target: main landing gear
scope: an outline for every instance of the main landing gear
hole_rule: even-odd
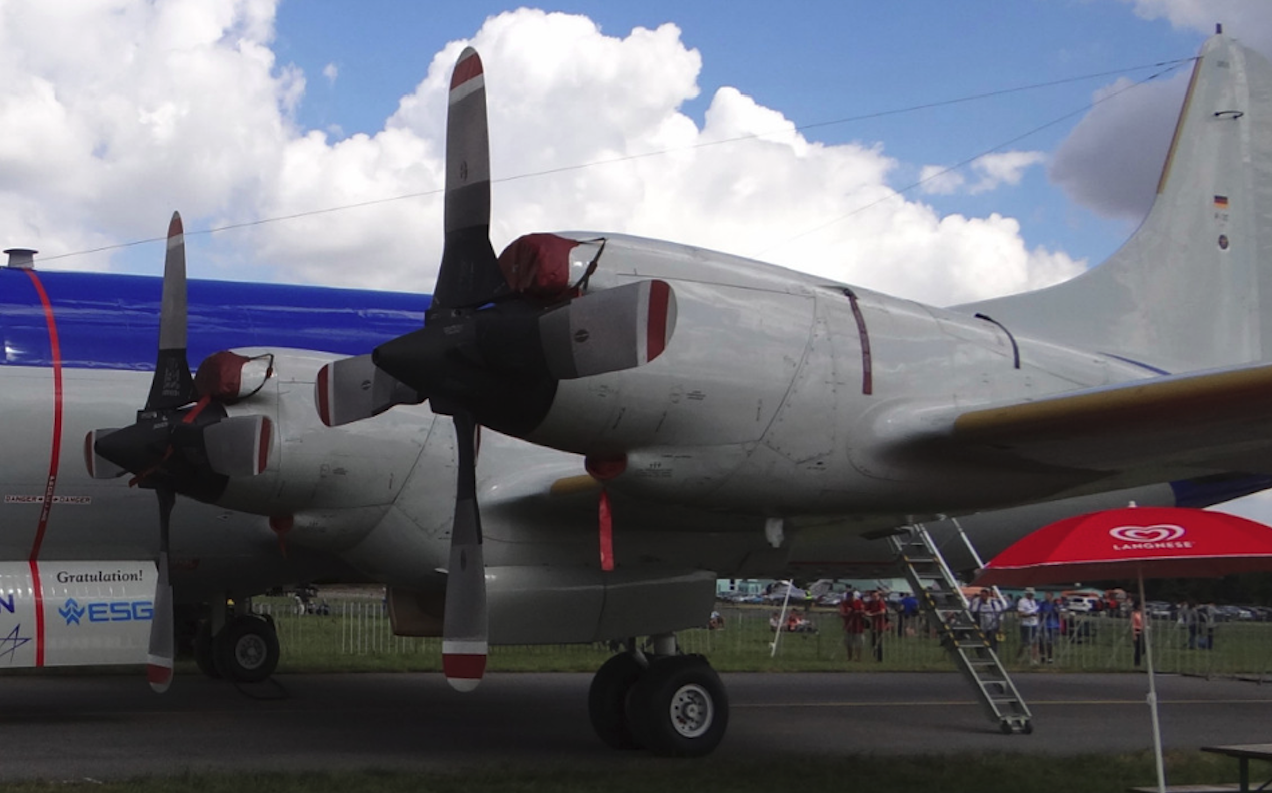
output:
[[[201,672],[208,677],[238,683],[254,683],[263,681],[272,675],[279,661],[280,647],[273,621],[268,617],[248,612],[242,613],[224,612],[218,621],[215,606],[211,618],[200,621],[193,642],[194,658]]]
[[[596,673],[589,692],[589,713],[594,730],[607,745],[620,750],[644,748],[663,756],[702,757],[716,748],[726,731],[729,713],[727,694],[718,675],[702,655],[676,655],[674,636],[655,637],[653,654],[641,653],[633,639],[628,642],[629,651],[611,657]]]

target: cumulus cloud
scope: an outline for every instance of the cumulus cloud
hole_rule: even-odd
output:
[[[1072,275],[1083,267],[1062,252],[1027,248],[1013,218],[941,216],[926,204],[899,196],[886,185],[897,164],[877,142],[830,145],[807,139],[776,109],[765,107],[737,88],[721,87],[711,98],[701,126],[681,110],[697,93],[702,60],[672,24],[607,36],[587,17],[522,9],[489,18],[470,40],[446,44],[380,131],[339,139],[297,126],[294,113],[305,93],[305,75],[273,54],[275,0],[212,0],[166,3],[120,0],[112,4],[11,0],[0,7],[0,121],[10,133],[0,138],[0,228],[14,244],[34,244],[47,254],[154,235],[172,207],[181,207],[189,228],[248,223],[268,216],[293,218],[219,235],[228,259],[268,263],[260,278],[424,290],[431,286],[439,259],[446,95],[450,70],[464,45],[476,45],[486,65],[494,178],[492,237],[497,249],[528,231],[587,228],[659,237],[768,260],[861,285],[933,302],[960,302],[1038,286]],[[979,163],[970,190],[1014,183],[1041,155],[1014,151]],[[319,211],[341,205],[362,205],[335,213]],[[329,81],[339,76],[333,64],[323,71]]]
[[[1214,32],[1216,24],[1222,24],[1225,33],[1239,39],[1248,46],[1266,53],[1272,52],[1272,5],[1263,0],[1120,0],[1134,6],[1135,14],[1146,19],[1167,19],[1175,29],[1185,29],[1207,34]]]
[[[1188,71],[1166,82],[1135,85],[1123,78],[1096,93],[1094,100],[1099,102],[1079,123],[1056,151],[1049,173],[1050,178],[1063,189],[1070,198],[1105,216],[1137,221],[1145,216],[1151,204],[1188,83]],[[1115,94],[1111,101],[1100,101]]]
[[[925,194],[934,195],[952,195],[960,191],[966,183],[966,178],[957,170],[947,166],[933,165],[924,165],[920,172],[919,182],[920,188]]]
[[[334,84],[339,74],[339,67],[334,63],[329,63],[322,69],[323,76],[327,79],[330,84]]]
[[[1041,152],[1010,151],[982,155],[968,166],[978,179],[969,185],[965,176],[957,170],[935,165],[924,166],[920,173],[920,188],[926,195],[949,195],[964,191],[970,194],[978,194],[994,190],[1003,185],[1018,185],[1028,167],[1045,162],[1047,156]]]

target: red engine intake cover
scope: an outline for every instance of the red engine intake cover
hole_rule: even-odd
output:
[[[253,359],[228,351],[220,351],[209,356],[200,363],[194,378],[197,393],[223,404],[233,403],[243,397],[243,368]]]
[[[508,283],[515,291],[550,302],[566,297],[571,289],[570,278],[570,254],[579,242],[547,233],[536,233],[522,236],[511,243],[498,257],[498,265]]]

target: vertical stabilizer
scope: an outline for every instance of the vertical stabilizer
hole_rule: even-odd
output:
[[[1123,357],[1173,372],[1209,368],[1272,359],[1272,63],[1227,36],[1215,35],[1206,42],[1198,58],[1150,214],[1130,240],[1103,264],[1063,284],[1035,292],[987,301],[959,308],[985,313],[1020,334]]]

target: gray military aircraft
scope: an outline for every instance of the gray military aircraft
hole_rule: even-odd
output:
[[[37,272],[29,252],[15,251],[0,275],[2,525],[0,558],[0,666],[144,663],[156,690],[169,685],[179,615],[202,609],[194,652],[205,672],[245,681],[269,675],[279,646],[271,624],[241,608],[246,599],[275,585],[317,580],[385,583],[395,632],[442,637],[446,677],[465,690],[482,679],[489,644],[627,642],[595,675],[589,702],[593,725],[607,744],[689,756],[710,753],[727,730],[728,696],[704,657],[676,654],[675,631],[706,623],[719,577],[833,574],[889,561],[877,537],[912,523],[957,515],[988,553],[1055,516],[1126,503],[1206,505],[1267,487],[1268,389],[1260,290],[1272,152],[1272,66],[1231,39],[1216,35],[1203,48],[1150,218],[1110,262],[1051,290],[949,309],[932,308],[732,256],[615,234],[530,234],[496,257],[487,238],[490,214],[484,70],[475,51],[462,55],[451,83],[444,258],[433,296],[184,280],[185,239],[179,216],[170,223],[165,278]]]
[[[930,307],[740,258],[664,242],[593,232],[522,236],[497,257],[488,240],[490,212],[484,70],[475,50],[462,54],[451,82],[444,252],[425,326],[323,371],[318,402],[325,423],[337,425],[380,413],[398,398],[427,399],[436,413],[453,416],[461,451],[443,629],[447,676],[470,685],[481,677],[488,633],[480,515],[473,480],[474,427],[479,425],[585,457],[588,471],[610,491],[654,502],[765,520],[770,538],[849,515],[861,534],[947,514],[982,512],[1172,480],[1265,470],[1272,330],[1263,328],[1263,278],[1270,157],[1272,70],[1264,59],[1219,33],[1207,42],[1198,60],[1152,211],[1131,240],[1104,265],[1051,289],[948,309]],[[642,701],[655,690],[710,706],[710,678],[676,659],[633,674]]]

